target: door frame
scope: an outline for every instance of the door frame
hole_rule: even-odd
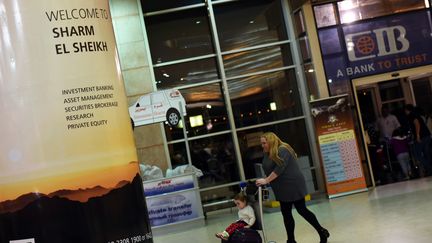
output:
[[[374,114],[379,115],[380,113],[381,102],[379,94],[379,89],[377,85],[367,85],[363,86],[357,86],[357,90],[354,91],[359,92],[365,91],[371,92],[373,99],[372,103]],[[359,89],[360,88],[362,89]],[[358,96],[357,97],[358,99]]]
[[[367,162],[372,183],[372,187],[376,187],[372,166],[371,164],[369,152],[367,148],[367,144],[365,139],[365,133],[364,126],[358,99],[357,94],[357,89],[361,86],[365,86],[378,83],[382,81],[394,79],[398,79],[407,78],[409,81],[409,77],[416,76],[426,75],[427,73],[431,73],[432,65],[425,66],[391,72],[382,74],[368,76],[360,78],[352,79],[351,80],[352,91],[354,96],[356,107],[357,112],[359,119],[363,144],[365,150]],[[410,81],[411,98],[415,103],[414,97],[412,97],[412,86]]]
[[[423,73],[415,76],[411,76],[407,78],[407,80],[409,83],[410,90],[413,102],[413,105],[417,106],[417,103],[414,92],[413,85],[413,81],[426,77],[431,77],[432,75],[432,71],[428,72],[430,73]],[[429,82],[432,88],[432,79],[430,79]]]

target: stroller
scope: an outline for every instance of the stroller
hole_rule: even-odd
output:
[[[250,181],[246,183],[242,182],[240,185],[241,189],[246,195],[248,200],[248,204],[254,209],[256,220],[251,228],[244,228],[236,230],[229,238],[228,240],[222,240],[222,243],[263,243],[262,238],[266,243],[266,238],[264,226],[263,221],[263,212],[262,208],[263,194],[264,189],[255,185],[255,182]],[[258,231],[261,231],[262,237],[261,236]]]

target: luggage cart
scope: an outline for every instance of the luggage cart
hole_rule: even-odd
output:
[[[384,147],[386,156],[386,162],[389,169],[390,173],[393,173],[393,169],[391,156],[390,151],[390,144],[389,140],[386,139],[383,143],[382,147],[383,146]]]
[[[268,191],[265,186],[257,186],[256,187],[255,182],[249,181],[245,186],[242,182],[240,185],[242,192],[243,190],[248,197],[248,199],[249,203],[254,210],[256,218],[256,222],[255,223],[251,228],[261,232],[263,241],[265,243],[267,242],[266,232],[265,228],[263,212],[263,200],[269,199],[268,198]],[[253,188],[247,188],[249,187],[247,186],[251,187]]]
[[[394,153],[393,148],[391,144],[389,139],[386,139],[383,143],[383,148],[385,151],[385,157],[386,157],[385,161],[388,168],[388,172],[390,176],[391,180],[391,182],[399,181],[402,176],[402,174],[400,166]]]
[[[414,141],[410,141],[409,144],[410,163],[411,169],[411,178],[420,178],[425,176],[425,169],[423,165],[420,161],[418,161],[415,155]]]

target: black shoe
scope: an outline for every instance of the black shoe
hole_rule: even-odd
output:
[[[320,238],[320,243],[327,243],[327,239],[329,238],[330,234],[327,229],[323,228],[318,231]]]

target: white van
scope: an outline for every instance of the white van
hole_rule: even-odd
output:
[[[138,126],[167,121],[170,126],[177,126],[181,118],[180,115],[180,110],[182,110],[185,117],[186,113],[185,100],[179,91],[175,89],[170,90],[164,90],[158,91],[141,96],[133,105],[129,107],[129,112],[135,126]]]

